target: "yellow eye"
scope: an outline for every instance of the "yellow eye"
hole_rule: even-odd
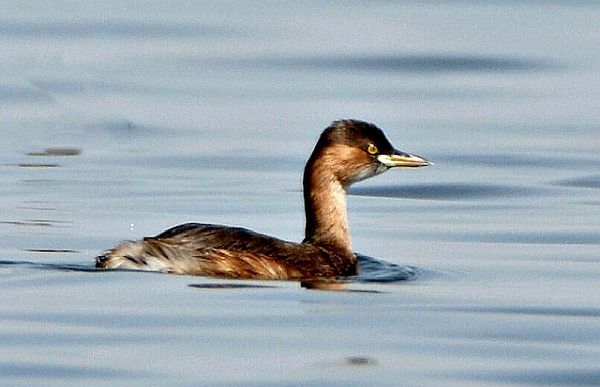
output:
[[[369,154],[374,155],[378,153],[378,148],[373,144],[369,144],[367,150]]]

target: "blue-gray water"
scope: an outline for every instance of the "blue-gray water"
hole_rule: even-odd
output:
[[[600,377],[600,7],[596,1],[539,1],[269,2],[80,2],[4,1],[0,7],[0,206],[0,384],[5,385],[90,385],[141,384],[278,386],[283,385],[599,385]],[[175,224],[194,221],[239,225],[289,240],[302,240],[301,171],[319,133],[331,120],[346,117],[369,120],[381,126],[397,148],[425,156],[436,166],[417,170],[394,170],[355,186],[348,201],[354,250],[421,273],[411,281],[350,283],[348,292],[309,291],[292,282],[251,282],[129,272],[91,272],[93,257],[121,240],[156,234]]]

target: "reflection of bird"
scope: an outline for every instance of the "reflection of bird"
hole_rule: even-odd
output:
[[[172,273],[236,278],[271,279],[305,279],[354,275],[357,271],[357,259],[351,248],[346,209],[346,190],[353,183],[381,173],[392,167],[420,167],[430,165],[424,158],[395,150],[381,130],[374,125],[356,120],[334,121],[321,135],[304,171],[304,197],[306,217],[305,240],[301,243],[294,243],[281,240],[245,229],[218,225],[189,223],[173,227],[154,237],[148,237],[136,242],[124,242],[97,258],[96,267],[110,269],[119,268],[156,271]]]

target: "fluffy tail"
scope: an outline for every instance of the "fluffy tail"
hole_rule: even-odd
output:
[[[126,241],[96,258],[96,267],[104,269],[121,269],[155,271],[166,273],[184,274],[227,278],[284,279],[297,278],[301,276],[297,271],[287,268],[284,264],[265,255],[211,248],[197,248],[193,243],[190,247],[168,239],[146,238],[139,241]]]
[[[161,249],[161,254],[152,254],[151,244],[144,240],[140,241],[126,241],[107,251],[96,258],[96,267],[104,269],[119,269],[140,270],[166,272],[170,271],[167,263],[169,254],[165,249]],[[165,257],[161,259],[156,255]]]

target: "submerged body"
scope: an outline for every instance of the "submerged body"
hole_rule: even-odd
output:
[[[392,167],[419,167],[430,165],[425,159],[395,150],[380,129],[369,123],[353,120],[334,121],[321,135],[304,171],[304,198],[306,217],[306,233],[303,243],[288,242],[241,228],[207,224],[190,223],[171,228],[154,237],[148,237],[136,242],[124,242],[96,258],[96,267],[108,269],[116,268],[157,271],[171,273],[232,278],[265,279],[312,279],[349,276],[357,274],[357,259],[351,248],[346,209],[346,190],[353,183],[381,173]]]
[[[123,268],[215,277],[269,279],[293,279],[348,276],[356,274],[356,256],[340,256],[335,252],[311,243],[293,243],[257,233],[247,229],[207,224],[189,223],[174,227],[154,237],[146,238],[138,242],[125,242],[97,260],[97,266],[105,268]]]

